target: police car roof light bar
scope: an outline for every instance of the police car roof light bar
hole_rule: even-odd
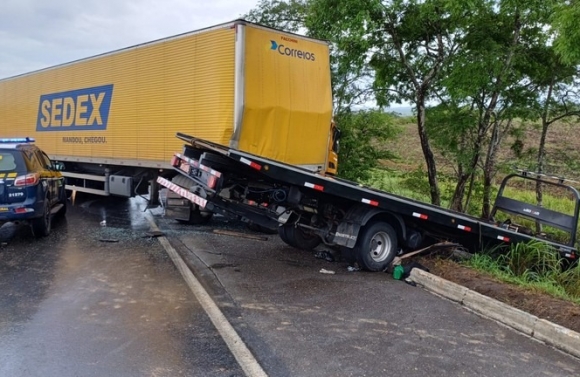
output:
[[[9,143],[13,144],[18,143],[33,143],[36,141],[32,138],[28,137],[24,138],[0,138],[0,143]]]

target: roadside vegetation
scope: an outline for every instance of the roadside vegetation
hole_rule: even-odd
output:
[[[475,255],[462,264],[479,271],[490,275],[505,282],[518,285],[528,289],[549,294],[553,296],[580,304],[580,268],[573,268],[563,269],[564,263],[552,249],[543,243],[535,241],[527,244],[516,244],[511,246],[507,253],[497,253],[497,250],[488,250]]]
[[[461,264],[491,276],[501,281],[520,286],[532,291],[545,293],[580,305],[580,268],[569,268],[568,264],[559,258],[557,252],[542,242],[533,242],[529,244],[515,244],[508,250],[483,250]],[[372,169],[364,184],[402,196],[425,202],[429,201],[428,181],[425,176],[418,145],[412,126],[403,127],[396,139],[387,141],[387,146],[394,149],[402,141],[408,148],[400,148],[397,157],[388,161],[383,161],[382,167]],[[577,160],[573,158],[580,150],[580,140],[571,141],[567,136],[570,131],[570,124],[560,123],[553,127],[553,139],[549,143],[558,147],[548,149],[550,158],[563,176],[577,178]],[[533,166],[534,153],[527,152],[517,157],[507,144],[499,151],[500,161],[505,161],[506,165],[498,176],[498,180],[506,174],[514,173],[513,166]],[[570,214],[574,213],[574,202],[562,192],[553,190],[543,195],[543,207]],[[511,187],[506,192],[507,196],[533,204],[537,199],[534,185]],[[442,169],[440,175],[442,206],[448,208],[454,187],[453,176]],[[465,211],[469,215],[478,216],[481,212],[481,185],[474,189],[471,204]],[[524,136],[519,136],[525,146],[540,133],[537,127],[530,126],[530,130],[526,131]],[[543,229],[551,234],[552,238],[562,241],[566,241],[564,233],[556,229]],[[570,140],[569,145],[556,144],[557,140]],[[439,154],[436,158],[444,163],[444,157]],[[580,183],[571,182],[572,186],[578,189]],[[493,195],[498,191],[495,183]],[[536,224],[528,223],[529,228]],[[503,219],[500,214],[499,220]]]
[[[250,21],[329,41],[336,123],[342,130],[339,171],[341,177],[409,198],[430,203],[489,220],[500,180],[517,167],[543,174],[577,178],[580,165],[579,117],[580,113],[580,46],[576,43],[579,30],[575,22],[580,11],[580,3],[562,0],[304,0],[263,0],[244,17]],[[488,272],[508,282],[546,290],[574,301],[579,299],[573,287],[580,286],[580,268],[561,270],[560,261],[542,259],[537,255],[555,255],[535,244],[515,246],[509,253],[498,256],[492,251],[482,252],[469,262],[471,267]],[[571,214],[570,198],[539,185],[535,187],[513,187],[509,193],[515,198]],[[406,117],[389,113],[387,108],[408,103],[414,115]],[[556,229],[541,229],[555,238],[561,237]]]

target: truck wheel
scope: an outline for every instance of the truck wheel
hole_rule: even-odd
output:
[[[364,227],[360,234],[354,249],[356,260],[360,267],[369,271],[383,271],[391,264],[397,253],[397,236],[395,231],[389,223],[381,222],[375,222]]]
[[[34,236],[38,238],[48,236],[51,230],[51,212],[49,206],[49,201],[46,197],[42,216],[31,220],[31,228]]]
[[[298,246],[294,244],[293,243],[289,238],[286,233],[287,233],[287,228],[289,227],[282,225],[281,224],[278,228],[278,232],[279,236],[282,241],[290,246],[297,248]]]
[[[320,244],[321,240],[318,236],[305,233],[302,228],[295,226],[292,224],[287,224],[279,227],[279,233],[280,237],[284,242],[293,247],[305,250],[311,250],[315,248]]]

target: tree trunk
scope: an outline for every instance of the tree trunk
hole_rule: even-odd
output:
[[[417,101],[416,105],[417,109],[417,120],[418,132],[424,157],[427,167],[428,178],[430,189],[431,203],[440,207],[441,202],[440,197],[440,191],[438,185],[436,164],[433,152],[430,146],[429,139],[426,131],[425,120],[425,100],[424,93],[419,93],[417,96]]]
[[[469,209],[470,204],[473,191],[474,184],[475,180],[475,177],[476,175],[474,170],[471,174],[469,185],[469,188],[467,193],[467,197],[465,203],[463,207],[467,212]]]
[[[506,126],[502,129],[500,123],[496,121],[493,125],[492,133],[483,170],[484,178],[482,214],[482,218],[487,219],[491,218],[491,211],[492,207],[491,202],[491,191],[496,170],[497,154],[503,137],[511,127],[512,121],[508,119]]]
[[[452,197],[450,205],[450,209],[460,212],[466,212],[467,207],[463,202],[468,181],[471,181],[470,187],[470,191],[473,183],[474,171],[471,167],[471,163],[467,168],[464,163],[465,162],[459,161],[457,171],[457,181],[453,196]],[[464,151],[469,147],[466,141],[465,134],[461,141],[461,147]]]
[[[545,167],[545,144],[548,128],[550,123],[548,123],[547,119],[543,116],[542,123],[542,131],[539,144],[537,162],[537,172],[540,174],[544,173]],[[541,182],[537,181],[536,184],[536,197],[538,207],[543,207],[543,188]],[[542,225],[540,222],[536,222],[536,232],[541,234],[542,230]]]
[[[554,83],[554,79],[553,77],[548,89],[545,105],[541,116],[542,122],[542,131],[541,135],[538,149],[537,166],[537,172],[540,174],[544,173],[545,167],[545,145],[548,129],[550,122],[548,121],[549,113],[549,104],[552,96]],[[541,182],[536,182],[536,197],[538,207],[543,207],[543,190]],[[542,225],[540,222],[536,222],[536,231],[538,234],[542,232]]]
[[[468,174],[461,173],[458,174],[458,178],[457,182],[451,201],[450,205],[450,209],[456,211],[460,212],[464,212],[465,209],[463,205],[463,197],[464,197],[467,184],[470,175]]]

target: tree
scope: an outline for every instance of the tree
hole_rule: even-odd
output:
[[[308,0],[261,0],[258,4],[256,8],[252,9],[248,14],[244,16],[246,20],[290,32],[299,33],[305,31],[304,22],[308,6]]]
[[[556,2],[555,10],[552,16],[552,25],[556,35],[554,44],[556,51],[562,59],[563,62],[569,64],[576,64],[580,59],[580,46],[578,42],[580,39],[580,29],[578,26],[578,21],[580,18],[580,1],[576,0],[561,0]]]
[[[435,91],[441,79],[440,74],[444,67],[450,63],[457,48],[455,31],[456,15],[448,11],[448,4],[454,0],[399,0],[391,1],[369,0],[312,0],[310,11],[307,18],[307,25],[317,30],[320,35],[328,37],[336,42],[344,60],[350,63],[349,69],[362,73],[365,67],[372,67],[373,92],[379,106],[385,107],[393,103],[409,102],[415,104],[417,128],[426,165],[430,189],[431,203],[440,205],[440,193],[437,180],[437,168],[427,131],[426,120],[426,107],[428,102],[436,97]]]
[[[381,111],[373,110],[364,110],[356,112],[343,112],[339,119],[343,136],[340,142],[339,176],[354,181],[363,181],[369,179],[371,169],[378,167],[381,160],[394,158],[395,156],[386,149],[377,147],[380,146],[387,140],[394,137],[399,131],[393,124],[392,119],[390,115]]]
[[[442,98],[458,106],[471,109],[478,115],[473,130],[468,131],[468,142],[461,156],[470,156],[468,160],[461,159],[457,185],[452,200],[452,208],[460,210],[467,183],[473,180],[473,175],[480,166],[483,171],[483,192],[482,217],[488,218],[491,211],[491,191],[497,169],[497,155],[503,139],[511,128],[516,118],[525,119],[536,116],[530,109],[537,94],[529,76],[524,68],[534,65],[536,57],[527,52],[546,44],[545,30],[551,9],[551,3],[543,0],[501,0],[497,1],[474,1],[465,6],[466,18],[460,40],[462,48],[449,70],[445,75]]]
[[[535,58],[530,60],[535,63],[525,68],[536,89],[536,95],[535,102],[532,108],[541,122],[541,133],[538,145],[538,150],[536,164],[536,171],[540,174],[546,173],[546,139],[550,126],[556,122],[561,121],[567,118],[580,116],[580,93],[577,89],[580,74],[578,64],[580,60],[574,63],[571,57],[567,60],[563,60],[552,44],[547,44],[531,49],[527,52]],[[543,187],[539,181],[536,185],[536,197],[538,206],[543,206]],[[542,232],[541,223],[536,223],[537,232]]]

